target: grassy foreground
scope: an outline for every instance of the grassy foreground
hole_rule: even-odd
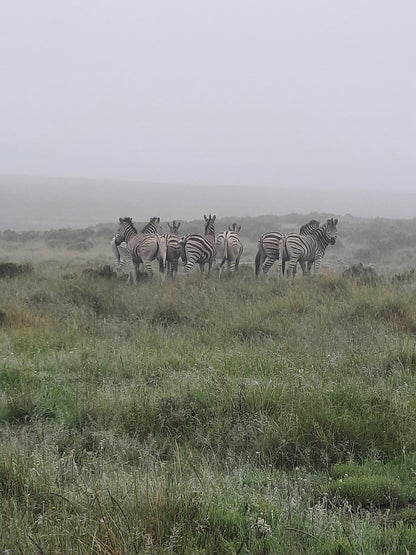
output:
[[[39,266],[0,280],[0,547],[4,553],[70,553],[77,554],[156,553],[257,553],[416,553],[416,293],[411,272],[401,280],[373,279],[366,285],[339,275],[323,275],[297,280],[293,286],[273,279],[257,282],[244,271],[235,279],[201,281],[198,275],[172,283],[157,280],[130,288],[122,281],[96,274]]]

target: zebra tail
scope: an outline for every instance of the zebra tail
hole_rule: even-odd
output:
[[[260,240],[259,242],[258,251],[255,258],[255,275],[258,276],[262,263],[262,251],[264,251],[262,242]]]
[[[185,244],[183,240],[180,240],[179,243],[179,248],[180,256],[182,260],[184,265],[187,263],[187,258],[186,253]]]
[[[226,233],[224,240],[224,250],[223,257],[221,263],[221,267],[224,265],[228,258],[228,233]]]
[[[159,271],[160,273],[164,273],[166,268],[167,252],[166,242],[161,245],[161,244],[158,245],[159,261]]]

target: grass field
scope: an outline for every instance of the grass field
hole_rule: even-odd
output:
[[[140,282],[135,288],[114,277],[104,265],[111,261],[107,228],[89,230],[89,238],[80,230],[52,230],[43,234],[2,232],[0,241],[0,553],[100,554],[155,553],[326,554],[416,553],[416,288],[410,245],[414,221],[376,234],[371,226],[363,223],[361,236],[352,224],[344,223],[344,234],[328,255],[321,275],[299,278],[291,285],[273,276],[255,281],[251,264],[257,231],[247,224],[246,256],[239,274],[232,279],[202,279],[197,272],[188,280]],[[353,279],[341,274],[348,262],[361,261],[357,253],[379,248],[378,273],[361,271]],[[392,241],[397,235],[406,239],[394,250]],[[368,242],[359,243],[362,233]]]
[[[72,266],[49,262],[23,266],[17,275],[0,280],[0,545],[4,553],[329,553],[407,553],[416,552],[416,415],[415,372],[416,292],[411,271],[400,280],[383,277],[362,282],[334,273],[296,280],[294,286],[274,279],[256,281],[246,268],[234,279],[202,281],[196,273],[188,281],[140,283],[137,287]]]

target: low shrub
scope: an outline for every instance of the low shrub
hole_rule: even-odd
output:
[[[338,464],[333,466],[331,470],[332,481],[328,483],[328,497],[333,500],[346,500],[354,507],[375,508],[394,508],[406,506],[415,500],[415,488],[409,488],[409,476],[412,472],[410,462],[408,467],[392,462],[384,464],[376,461],[369,461],[360,465],[352,464]]]
[[[88,268],[83,271],[83,275],[90,277],[94,279],[97,278],[112,279],[117,277],[115,272],[113,268],[109,265],[105,265],[95,268]]]
[[[13,278],[17,276],[27,275],[33,273],[33,265],[30,263],[18,264],[10,262],[0,262],[0,278]]]

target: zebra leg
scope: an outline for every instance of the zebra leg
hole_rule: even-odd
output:
[[[184,277],[187,278],[188,278],[191,271],[195,263],[196,262],[192,259],[189,258],[184,260],[186,260],[186,262],[184,262]]]
[[[134,286],[137,282],[137,278],[138,274],[139,264],[136,263],[132,261],[130,267],[129,275],[128,279],[128,283],[130,283],[131,282]]]
[[[268,272],[273,265],[276,260],[278,260],[278,257],[267,257],[265,262],[263,266],[263,274],[266,276]]]
[[[165,271],[166,261],[162,258],[158,260],[159,268],[159,274],[162,280],[166,279],[165,278]]]
[[[297,260],[293,258],[294,259],[289,259],[287,269],[287,276],[288,280],[291,279],[292,279],[293,282],[295,277],[296,272],[296,268]]]
[[[320,256],[316,256],[314,263],[315,263],[314,270],[315,273],[317,273],[319,272],[322,259],[322,257]]]
[[[170,264],[171,276],[172,280],[175,280],[178,269],[178,266],[179,258],[175,258]]]
[[[143,262],[144,267],[146,276],[149,278],[147,279],[152,279],[153,277],[153,270],[152,266],[151,261],[145,261],[147,262]]]

